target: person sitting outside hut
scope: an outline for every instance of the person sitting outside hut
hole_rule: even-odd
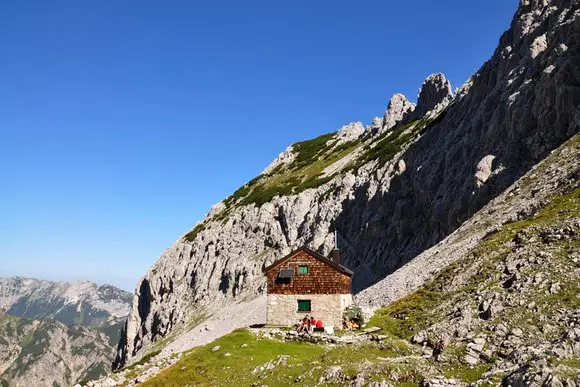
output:
[[[299,333],[302,332],[311,333],[309,332],[310,328],[310,320],[307,315],[306,317],[304,317],[299,325],[297,330]]]
[[[317,320],[313,317],[311,317],[310,324],[312,331],[324,331],[324,328],[322,320]]]

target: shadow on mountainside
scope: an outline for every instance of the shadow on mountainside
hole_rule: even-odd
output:
[[[355,271],[354,291],[358,292],[385,277],[426,249],[438,243],[487,203],[498,195],[556,148],[579,131],[580,125],[580,27],[572,23],[555,31],[551,38],[552,44],[539,54],[530,54],[529,48],[534,40],[546,31],[539,27],[532,33],[516,39],[517,34],[510,29],[502,36],[499,47],[492,58],[471,78],[472,84],[467,93],[457,98],[447,109],[443,118],[428,127],[424,134],[404,152],[401,158],[406,166],[390,179],[378,179],[381,183],[376,193],[369,198],[369,185],[363,185],[356,190],[354,198],[343,201],[343,211],[333,224],[349,241],[352,249],[344,249],[344,263]],[[484,182],[476,180],[476,173],[482,164]],[[560,55],[558,47],[567,46],[566,56]]]

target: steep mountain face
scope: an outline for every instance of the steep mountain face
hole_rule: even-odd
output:
[[[578,386],[580,382],[580,219],[580,133],[563,144],[497,197],[492,200],[441,242],[427,250],[381,281],[356,295],[358,305],[375,309],[367,327],[383,328],[375,335],[343,332],[340,337],[324,335],[302,335],[273,328],[252,328],[214,336],[217,340],[183,354],[172,353],[181,338],[137,367],[132,365],[112,375],[86,384],[92,387],[103,387],[120,383],[148,386],[184,385],[290,385],[396,386],[401,385],[439,386]],[[443,347],[439,356],[432,356],[440,339]],[[239,303],[240,313],[249,312],[248,303]],[[317,344],[299,344],[294,341],[304,341]],[[198,339],[200,330],[191,330]]]
[[[261,174],[211,210],[207,217],[165,252],[137,286],[135,298],[119,345],[115,366],[120,367],[132,358],[143,354],[150,345],[225,304],[255,296],[265,291],[262,268],[300,245],[307,245],[326,254],[332,245],[332,231],[337,229],[348,243],[343,249],[344,264],[355,271],[354,288],[361,290],[380,280],[447,236],[580,129],[580,0],[522,0],[509,30],[504,33],[492,58],[453,95],[449,83],[442,74],[434,74],[424,82],[416,107],[399,94],[392,98],[384,116],[365,128],[359,123],[347,125],[337,132],[292,145]]]
[[[89,379],[97,377],[107,372],[114,357],[114,347],[117,343],[122,325],[128,313],[131,299],[130,293],[108,285],[99,286],[87,281],[72,283],[56,282],[17,277],[0,278],[0,378],[10,385],[71,385],[80,379]]]
[[[55,386],[69,386],[82,379],[91,379],[107,373],[110,369],[110,364],[113,359],[114,351],[110,343],[110,338],[104,333],[89,329],[80,325],[69,326],[53,320],[36,321],[0,314],[0,381],[9,386]]]

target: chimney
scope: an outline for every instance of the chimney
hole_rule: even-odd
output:
[[[337,264],[341,265],[340,264],[340,251],[339,249],[335,247],[330,253],[330,259]]]
[[[340,265],[340,251],[338,247],[338,233],[336,229],[334,231],[334,247],[331,251],[329,257],[332,261],[339,265]]]

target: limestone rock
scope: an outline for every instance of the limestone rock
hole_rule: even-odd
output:
[[[532,58],[536,58],[539,54],[547,49],[548,44],[546,38],[546,34],[543,34],[534,39],[530,48],[530,53],[532,57]]]
[[[345,380],[346,377],[340,366],[330,366],[320,378],[318,382],[319,384],[324,383],[339,383]]]
[[[295,159],[296,155],[293,151],[293,147],[289,145],[284,151],[279,154],[277,158],[272,161],[260,174],[267,174],[271,172],[280,165],[285,164],[290,164]]]
[[[404,173],[406,170],[406,164],[404,160],[402,159],[400,159],[397,165],[397,171],[400,173]]]
[[[362,136],[365,132],[365,128],[361,122],[355,122],[344,126],[337,131],[336,137],[338,140],[338,144],[339,144],[355,140]]]
[[[539,175],[533,168],[580,130],[578,54],[580,47],[577,1],[551,0],[548,5],[535,1],[522,1],[509,29],[504,33],[494,54],[470,79],[454,100],[449,83],[441,73],[430,76],[421,89],[416,109],[406,120],[437,117],[425,131],[411,138],[412,145],[394,149],[397,155],[387,160],[373,159],[349,170],[336,170],[333,177],[319,186],[291,194],[278,195],[265,202],[234,206],[226,213],[216,213],[202,221],[204,226],[192,242],[181,237],[164,252],[152,269],[137,283],[133,304],[117,353],[116,368],[139,356],[156,341],[204,314],[209,315],[242,300],[253,299],[266,291],[262,268],[303,244],[327,254],[332,246],[332,233],[336,228],[350,243],[351,251],[344,251],[342,262],[356,272],[353,282],[357,303],[373,309],[405,295],[433,277],[438,270],[462,256],[491,230],[481,226],[490,218],[495,226],[530,212],[555,187],[543,183],[534,196],[505,207],[496,201],[515,191],[515,185],[522,176],[533,176],[536,181],[567,180],[561,176],[568,172],[573,175],[569,162],[548,176]],[[474,192],[474,169],[486,155],[494,155],[505,168]],[[549,44],[535,59],[530,58],[530,48],[534,40],[544,33]],[[375,148],[377,136],[370,136],[361,147],[361,156]],[[268,168],[293,157],[291,151]],[[396,163],[404,159],[406,169],[399,173]],[[463,230],[472,230],[463,240],[457,235]],[[468,317],[458,317],[467,324]],[[543,71],[553,65],[549,74]]]
[[[488,301],[489,300],[485,300],[480,303],[478,308],[479,312],[480,318],[487,320],[491,319],[493,317],[492,302]]]
[[[451,378],[432,378],[430,379],[426,379],[421,382],[420,387],[440,387],[459,386],[463,384],[459,381],[455,379]]]
[[[373,135],[377,134],[381,129],[383,126],[383,118],[375,117],[373,120],[371,125],[367,128],[367,132]]]
[[[481,159],[476,168],[475,179],[475,183],[478,188],[482,186],[488,180],[492,173],[492,166],[495,156],[491,155],[487,155]]]
[[[418,119],[426,115],[431,116],[435,113],[441,111],[450,103],[453,98],[453,93],[451,84],[442,73],[437,73],[429,76],[424,82],[419,92],[417,105],[412,114],[413,119]]]
[[[414,111],[415,105],[409,101],[407,99],[403,94],[396,94],[391,97],[383,118],[382,122],[381,131],[387,131],[393,127],[398,123],[404,121],[408,114]]]
[[[428,341],[428,333],[424,330],[423,330],[413,335],[411,340],[413,343],[422,344]]]

